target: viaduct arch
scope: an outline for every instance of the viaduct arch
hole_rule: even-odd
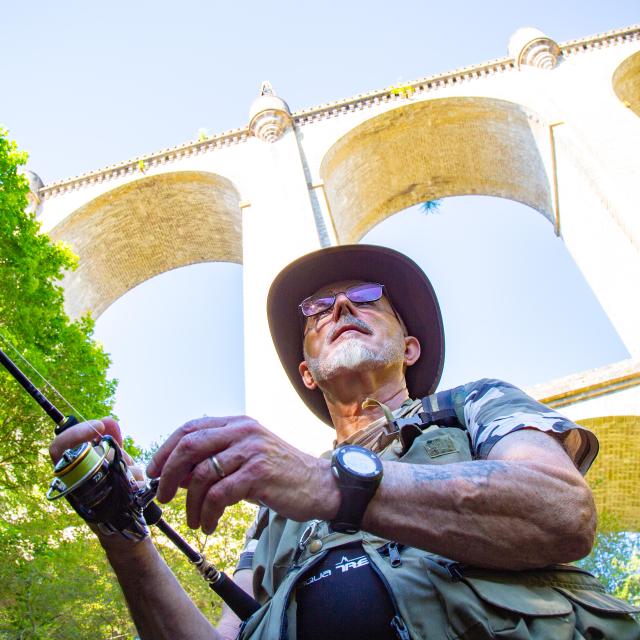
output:
[[[135,180],[97,197],[71,213],[51,233],[52,237],[69,243],[79,258],[78,269],[67,275],[64,283],[68,311],[75,316],[89,310],[97,317],[120,296],[147,279],[172,269],[200,262],[221,261],[242,263],[242,238],[239,193],[228,179],[206,172],[184,171],[147,177]]]
[[[377,223],[398,211],[428,200],[460,195],[486,195],[504,197],[531,206],[553,222],[555,217],[552,195],[553,189],[540,150],[546,132],[536,116],[527,113],[522,106],[502,100],[471,97],[453,97],[421,102],[391,110],[360,125],[338,140],[327,152],[320,168],[340,244],[356,242]]]
[[[615,72],[612,80],[614,91],[624,106],[632,110],[636,116],[640,116],[640,51],[625,59],[618,67]]]

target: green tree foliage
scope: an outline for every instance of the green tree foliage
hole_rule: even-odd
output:
[[[53,434],[53,423],[3,368],[0,372],[0,638],[89,637],[91,615],[86,606],[83,615],[77,603],[99,600],[102,606],[92,608],[106,614],[117,591],[115,584],[96,599],[93,595],[95,582],[108,575],[97,543],[66,504],[51,505],[43,494],[52,474],[47,448]],[[55,387],[59,389],[84,415],[99,416],[109,414],[116,382],[107,379],[108,355],[92,340],[93,322],[89,316],[71,322],[63,310],[63,293],[60,283],[65,270],[74,268],[75,258],[67,248],[50,242],[33,214],[26,213],[28,184],[19,171],[27,158],[7,136],[6,130],[0,128],[0,345],[62,411],[68,411],[68,407],[20,357],[26,358]],[[80,624],[87,625],[83,633]]]
[[[134,629],[114,578],[94,534],[61,502],[61,509],[47,504],[43,490],[35,487],[28,496],[25,492],[12,492],[20,509],[30,500],[33,504],[32,514],[12,518],[13,536],[3,531],[0,541],[0,638],[61,639],[98,637],[109,638],[128,633],[125,637],[134,637]]]
[[[81,521],[64,500],[50,504],[44,495],[52,474],[47,449],[53,434],[53,423],[1,366],[0,370],[0,639],[21,639],[136,638],[136,634],[119,587],[94,534]],[[61,244],[54,244],[40,230],[36,216],[26,213],[28,184],[18,170],[27,158],[7,136],[6,130],[0,128],[0,346],[64,413],[69,409],[51,387],[57,388],[85,417],[101,417],[111,412],[116,381],[107,379],[108,355],[92,340],[93,322],[89,316],[71,322],[63,310],[63,293],[60,283],[65,270],[75,268],[75,256]],[[214,536],[204,537],[189,531],[184,521],[184,497],[179,497],[165,509],[166,519],[219,568],[231,570],[236,561],[245,531],[252,518],[253,508],[242,504],[229,509]],[[220,613],[220,601],[190,564],[158,532],[155,543],[194,600],[214,622]],[[123,445],[133,458],[145,462],[151,456],[127,436]],[[46,383],[21,360],[21,354],[51,383]]]
[[[65,270],[75,267],[75,256],[61,244],[52,244],[46,234],[40,233],[39,224],[34,215],[26,214],[28,183],[18,168],[26,162],[26,154],[18,151],[14,142],[8,140],[6,130],[0,129],[0,330],[2,347],[21,367],[27,368],[8,343],[15,345],[21,354],[28,360],[85,415],[102,416],[111,410],[115,383],[105,377],[110,359],[91,338],[94,323],[89,316],[74,322],[69,320],[63,309],[63,293],[60,282]],[[33,479],[34,465],[38,466],[42,450],[51,438],[52,422],[3,369],[0,376],[0,487],[22,486]],[[59,403],[51,389],[42,383],[42,390]],[[36,385],[43,382],[35,377]]]

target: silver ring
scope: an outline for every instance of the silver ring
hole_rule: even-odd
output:
[[[219,477],[221,479],[225,477],[226,475],[222,466],[218,459],[217,459],[215,455],[213,455],[209,458],[215,471]]]

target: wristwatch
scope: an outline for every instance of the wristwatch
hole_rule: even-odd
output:
[[[332,530],[344,533],[355,533],[360,530],[363,516],[383,477],[383,468],[379,457],[371,451],[358,445],[346,445],[335,449],[332,458],[332,471],[337,480],[341,494],[341,505],[335,518],[329,523]]]

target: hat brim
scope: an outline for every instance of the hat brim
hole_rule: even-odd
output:
[[[275,279],[270,289],[267,301],[267,312],[271,335],[278,355],[291,383],[301,398],[317,417],[332,426],[330,415],[322,393],[318,390],[310,390],[305,387],[299,373],[299,364],[304,358],[302,351],[302,326],[298,306],[301,301],[322,287],[337,281],[356,280],[382,283],[395,308],[406,324],[409,334],[417,338],[421,346],[421,356],[415,364],[407,369],[406,377],[409,394],[415,398],[431,394],[435,391],[441,376],[444,360],[444,334],[442,318],[436,295],[428,278],[416,263],[397,251],[384,247],[369,245],[344,245],[320,250],[303,256],[284,268]]]

